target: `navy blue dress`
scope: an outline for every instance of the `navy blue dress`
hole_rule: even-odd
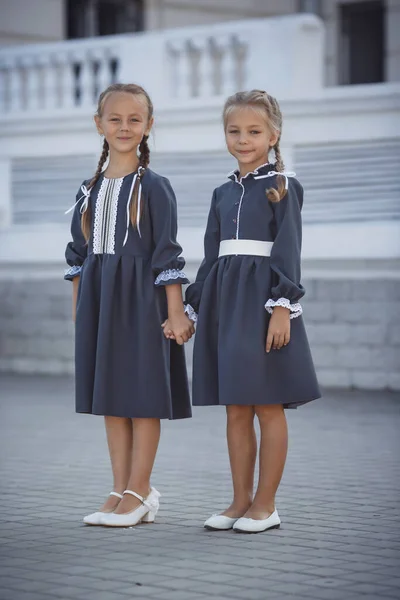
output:
[[[135,173],[119,179],[108,179],[102,175],[89,194],[84,183],[78,193],[71,226],[73,240],[66,248],[66,259],[69,267],[64,278],[71,279],[80,274],[76,319],[75,354],[76,374],[76,411],[80,413],[135,418],[160,418],[177,419],[191,416],[191,411],[184,348],[165,338],[160,324],[167,318],[167,305],[165,285],[188,282],[183,270],[185,260],[180,256],[182,249],[176,240],[177,226],[177,212],[175,196],[168,180],[147,168],[142,179],[141,200],[143,211],[138,230],[130,224],[128,203]],[[91,235],[87,245],[81,230],[81,213],[85,208],[85,203],[89,203],[91,215]]]
[[[205,236],[205,257],[199,269],[195,282],[187,288],[186,303],[198,314],[193,361],[193,405],[258,405],[281,404],[286,408],[293,408],[320,397],[319,389],[302,316],[302,309],[299,301],[305,292],[300,282],[300,273],[302,186],[295,178],[287,177],[288,192],[279,203],[271,203],[266,196],[266,189],[278,186],[273,165],[267,164],[240,179],[238,172],[230,174],[230,180],[214,191]],[[281,349],[265,353],[266,337],[271,313],[276,305],[286,306],[291,312],[291,338],[289,344]],[[219,257],[220,241],[233,239],[254,240],[273,243],[270,256],[232,255]]]

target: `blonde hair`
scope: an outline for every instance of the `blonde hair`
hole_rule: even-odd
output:
[[[117,92],[123,92],[130,93],[137,96],[143,96],[146,102],[148,111],[148,123],[153,115],[153,104],[148,94],[141,86],[134,84],[123,84],[117,83],[111,85],[99,95],[98,105],[96,115],[101,118],[103,112],[105,103],[112,93]],[[138,174],[132,194],[132,201],[130,205],[130,217],[132,225],[136,227],[138,194],[140,182],[150,161],[150,150],[148,144],[148,136],[144,135],[139,146],[139,165]],[[99,159],[96,171],[88,186],[89,191],[95,186],[100,177],[105,162],[106,162],[109,152],[109,145],[106,139],[104,139],[102,152]],[[90,205],[88,205],[87,210],[82,214],[81,225],[84,236],[87,242],[90,236],[90,230],[91,218]],[[143,203],[141,207],[141,213],[143,210]]]
[[[278,102],[275,98],[264,91],[258,90],[252,90],[250,91],[238,92],[228,98],[224,106],[223,115],[224,128],[226,131],[228,118],[232,111],[236,108],[240,108],[249,107],[253,108],[264,117],[271,129],[279,135],[276,144],[272,147],[275,154],[275,162],[274,169],[278,172],[283,172],[285,168],[281,154],[280,147],[280,142],[283,118]],[[266,190],[267,198],[272,202],[278,202],[286,195],[285,182],[285,178],[279,176],[277,179],[278,189],[272,187]],[[271,148],[267,148],[269,153]]]

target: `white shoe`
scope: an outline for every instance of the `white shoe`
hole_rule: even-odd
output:
[[[160,493],[155,488],[151,488],[151,491],[147,498],[144,498],[135,492],[130,490],[125,490],[123,494],[129,494],[140,500],[141,504],[135,510],[123,514],[107,513],[103,513],[101,519],[100,524],[105,526],[114,527],[131,527],[136,525],[141,522],[149,523],[154,522],[157,513],[159,509],[159,501]]]
[[[241,533],[257,533],[265,531],[269,529],[274,529],[280,527],[281,521],[276,509],[267,519],[259,520],[243,517],[237,520],[233,527],[234,531]]]
[[[83,520],[84,523],[90,525],[101,525],[101,519],[103,515],[108,514],[108,513],[98,511],[98,512],[93,513],[84,517]],[[114,492],[112,492],[108,495],[117,497],[120,499],[124,498],[121,494]]]
[[[231,518],[224,515],[219,514],[215,514],[205,521],[204,527],[209,530],[228,530],[232,529],[235,523],[237,522],[238,518]]]

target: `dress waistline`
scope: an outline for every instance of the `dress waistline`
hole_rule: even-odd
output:
[[[231,255],[244,255],[270,257],[273,241],[264,241],[240,239],[233,239],[231,240],[224,240],[220,242],[219,253],[219,257]]]

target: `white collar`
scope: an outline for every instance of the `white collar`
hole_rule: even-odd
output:
[[[254,170],[254,171],[250,172],[243,176],[238,178],[238,169],[236,169],[231,172],[226,176],[230,179],[233,175],[236,183],[246,178],[251,175],[257,175],[259,174],[259,170],[264,167],[269,166],[273,167],[272,163],[268,162],[261,165]]]

